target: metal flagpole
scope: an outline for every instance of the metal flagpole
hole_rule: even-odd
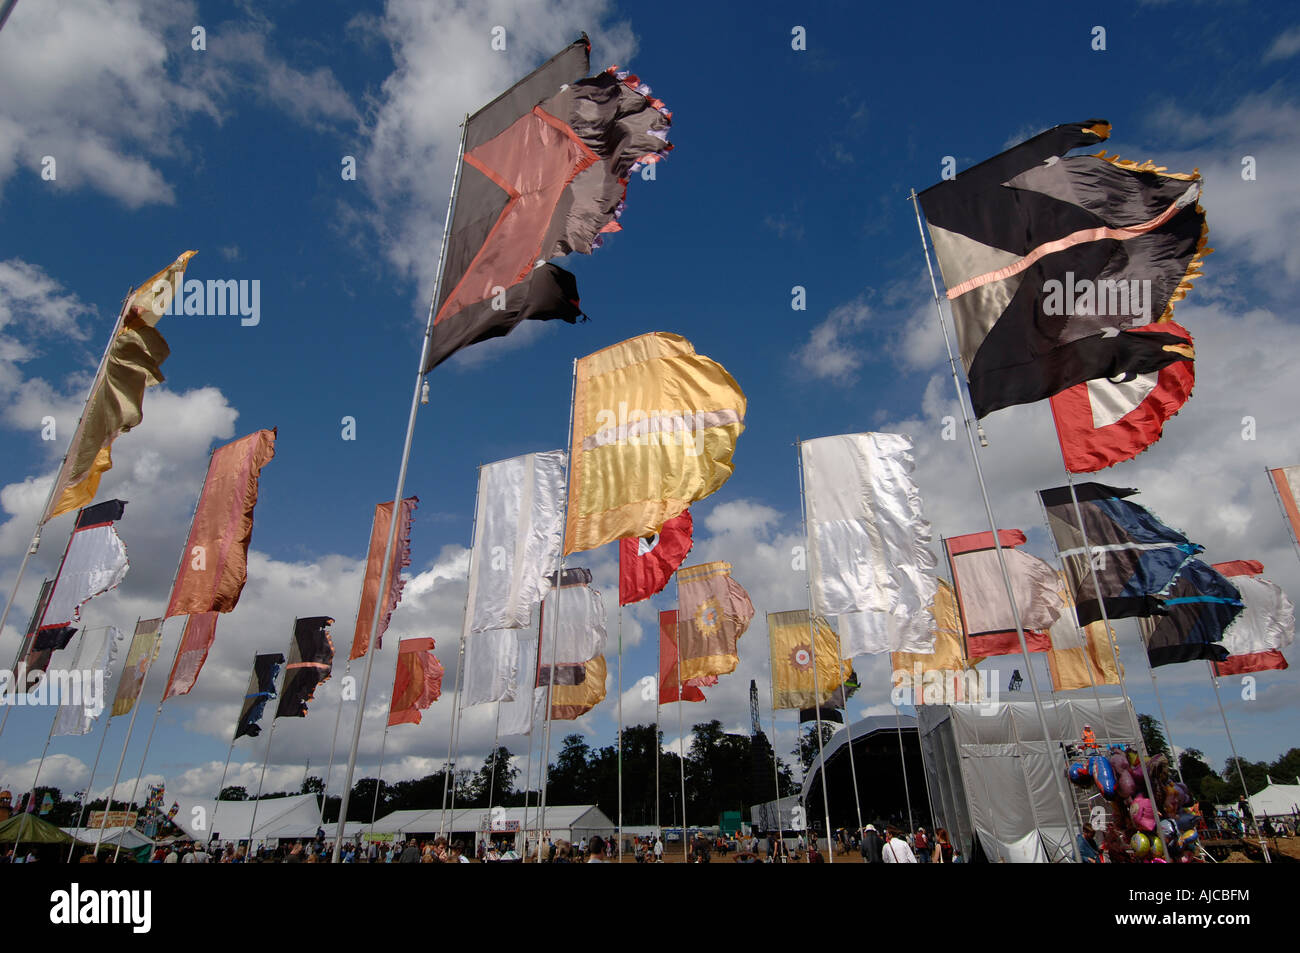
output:
[[[806,572],[806,585],[808,608],[808,626],[814,686],[814,707],[825,817],[829,862],[833,863],[834,855],[829,807],[829,781],[826,768],[822,734],[821,710],[822,698],[820,694],[815,623],[811,590],[811,569]],[[802,441],[796,440],[796,449],[798,464],[801,515],[804,526],[806,546],[811,547],[811,536],[808,523],[807,508],[805,499],[802,454]],[[841,667],[838,649],[835,660],[837,667]],[[814,843],[817,835],[813,831]]]
[[[655,824],[658,838],[662,839],[663,834],[661,822],[661,814],[660,765],[662,758],[662,748],[660,736],[660,678],[661,672],[657,671],[655,679],[656,707],[654,745],[655,755]]]
[[[221,801],[221,795],[225,787],[224,783],[227,777],[229,764],[233,754],[233,749],[235,742],[234,734],[232,732],[232,739],[228,748],[228,753],[216,796],[213,813],[210,826],[210,836],[217,831],[215,824]],[[238,731],[238,722],[235,730]]]
[[[439,834],[445,834],[445,824],[448,807],[448,788],[450,784],[452,814],[454,823],[455,793],[455,766],[459,756],[459,734],[463,712],[463,700],[462,689],[467,637],[472,623],[470,598],[475,586],[475,579],[479,563],[477,549],[477,516],[482,485],[481,473],[483,465],[478,466],[471,530],[470,555],[461,634],[458,647],[457,668],[453,690],[455,698],[448,740],[447,770],[444,774],[444,786],[441,804]]]
[[[971,417],[962,390],[950,339],[944,318],[935,276],[921,218],[917,195],[913,189],[910,196],[913,205],[933,293],[937,316],[943,335],[953,382],[968,438],[972,459],[989,525],[1001,575],[1009,602],[1022,654],[1025,658],[1028,677],[1046,750],[1050,753],[1051,738],[1034,669],[1029,663],[1029,652],[1011,578],[1004,555],[997,526],[984,480]],[[1077,862],[1081,862],[1073,828],[1074,807],[1064,787],[1063,772],[1053,770],[1052,775],[1065,813],[1068,854]]]
[[[57,491],[75,441],[81,429],[89,402],[104,378],[108,357],[121,327],[126,308],[134,288],[130,288],[120,307],[113,329],[101,357],[96,374],[84,398],[80,415],[44,503],[31,541],[21,563],[3,610],[0,614],[0,633],[2,633],[31,557],[37,552],[41,541],[41,533],[47,521],[46,515]],[[0,732],[3,732],[3,721],[0,721]],[[0,27],[4,23],[0,17]]]
[[[535,656],[536,662],[532,676],[529,680],[527,689],[530,708],[528,739],[529,745],[525,776],[525,797],[523,826],[525,841],[522,863],[527,863],[528,817],[532,773],[531,775],[532,758],[535,739],[534,734],[536,707],[536,685],[540,663],[540,638],[541,634],[540,603],[539,604],[538,644]],[[540,840],[537,840],[538,848],[538,862],[541,862]]]
[[[450,227],[463,161],[468,115],[462,130],[440,252],[434,290],[431,300],[411,404],[396,488],[393,498],[393,510],[380,578],[380,583],[370,629],[370,642],[349,755],[335,841],[332,853],[332,862],[339,862],[365,709],[365,704],[374,658],[378,651],[377,634],[379,619],[386,602],[386,586],[399,523],[405,482],[414,435],[415,424],[421,399],[425,365],[431,346],[436,306],[440,292],[446,256],[447,234]]]
[[[624,732],[622,686],[623,652],[622,632],[623,610],[622,601],[620,597],[618,617],[618,716],[619,728],[617,752],[617,782],[617,796],[618,816],[617,820],[618,858],[620,864],[623,860],[623,737]]]
[[[382,774],[386,750],[386,742],[390,727],[386,725],[384,731],[381,743],[381,753],[374,797],[372,805],[372,815],[370,825],[370,829],[372,833],[377,814],[377,806],[382,786]]]
[[[684,860],[689,863],[689,849],[686,819],[685,773],[686,765],[684,742],[683,707],[685,703],[683,697],[682,660],[680,640],[681,626],[680,582],[678,572],[674,572],[674,580],[677,602],[677,610],[675,626],[676,670],[678,693],[677,703],[679,719],[679,775],[682,803],[682,836]]]
[[[1276,500],[1283,514],[1284,520],[1288,527],[1288,534],[1291,538],[1295,547],[1298,557],[1300,557],[1300,538],[1297,538],[1296,529],[1292,524],[1290,517],[1272,474],[1271,469],[1265,466],[1266,478],[1272,488]]]
[[[40,588],[36,603],[33,607],[24,635],[20,637],[13,664],[10,669],[14,676],[14,685],[26,690],[28,683],[28,671],[23,659],[34,642],[45,608],[45,604],[53,594],[54,580],[44,579]],[[0,718],[0,733],[2,733],[13,705],[6,705],[4,713]],[[20,692],[15,687],[15,693],[28,694],[25,690]]]
[[[1120,667],[1116,644],[1109,639],[1111,626],[1086,529],[1072,474],[1066,466],[1058,429],[1058,447],[1062,456],[1062,463],[1065,468],[1077,525],[1082,540],[1085,559],[1088,565],[1103,623],[1106,628],[1122,695],[1131,720],[1131,727],[1134,732],[1139,755],[1144,766],[1143,779],[1156,821],[1156,832],[1163,846],[1167,860],[1173,856],[1159,823],[1160,810],[1146,766],[1150,757],[1141,730],[1135,708],[1127,691],[1126,680]],[[1145,655],[1146,649],[1144,643],[1138,646]]]
[[[92,794],[93,783],[111,725],[113,716],[111,704],[106,719],[95,759],[86,786],[86,795],[78,813],[76,828],[80,831],[86,812],[86,803],[90,798]],[[76,844],[75,836],[70,848],[67,862],[71,864]],[[140,620],[138,616],[136,625],[138,626]]]
[[[351,661],[349,661],[345,669],[345,674],[340,683],[340,700],[336,715],[336,722],[332,738],[327,769],[323,781],[323,787],[319,822],[323,827],[323,815],[328,797],[328,793],[337,740],[338,731],[345,700],[344,698],[345,686],[350,678]]]
[[[1241,767],[1240,759],[1231,734],[1218,686],[1218,679],[1214,671],[1213,664],[1207,660],[1208,671],[1231,750],[1247,806],[1250,806],[1250,796]],[[1271,857],[1252,808],[1250,816],[1266,862],[1271,864]],[[1242,817],[1244,832],[1246,818]],[[1170,856],[1166,850],[1166,858]]]
[[[1153,690],[1159,711],[1164,733],[1170,747],[1171,753],[1177,750],[1158,688],[1157,677],[1148,655],[1144,650],[1143,655],[1151,681]],[[1146,644],[1142,634],[1142,620],[1135,619],[1139,644]],[[1176,758],[1170,766],[1182,782],[1181,767]]]
[[[775,693],[774,672],[770,672],[770,692],[772,700],[771,725],[772,736],[771,745],[773,756],[775,803],[775,811],[777,818],[778,844],[783,846],[784,829],[780,803],[781,799],[779,774],[775,715],[776,711],[774,693]],[[771,642],[769,636],[769,656],[771,669]],[[775,863],[777,858],[773,857],[770,862]],[[777,853],[781,853],[779,845]]]
[[[124,762],[135,720],[141,707],[141,701],[154,662],[160,650],[165,622],[165,618],[159,621],[154,649],[148,655],[144,672],[141,678],[140,690],[132,706],[132,713],[128,723],[127,733],[112,784],[109,789],[105,810],[106,819],[111,807]],[[103,825],[97,838],[95,850],[97,856],[102,843]],[[131,801],[126,803],[133,805],[134,799],[134,788]]]
[[[258,787],[258,791],[253,803],[253,809],[250,822],[248,851],[244,858],[246,863],[252,862],[253,852],[253,837],[259,804],[262,795],[265,775],[273,741],[274,731],[278,719],[273,716],[271,723],[264,760]]]
[[[80,519],[85,507],[77,508],[73,528],[70,533],[54,579],[51,583],[48,597],[43,605],[38,604],[34,613],[35,625],[29,625],[31,644],[25,636],[20,639],[13,668],[15,676],[24,653],[24,648],[30,649],[44,624],[49,605],[57,589],[71,544],[72,539],[76,532],[76,524]],[[0,734],[2,734],[11,709],[15,706],[6,706],[4,714],[0,718]],[[24,683],[22,687],[26,688],[27,673],[23,671]],[[3,631],[2,619],[0,620],[0,635]]]
[[[860,832],[863,826],[861,812],[860,796],[852,743],[851,718],[848,706],[848,695],[846,690],[844,697],[845,704],[844,711],[847,744],[849,751],[849,759],[854,791],[854,802],[858,831]],[[842,643],[838,634],[836,632],[838,651],[842,651]]]
[[[497,769],[497,754],[500,747],[499,740],[500,704],[499,700],[496,704],[496,725],[494,731],[494,738],[491,753],[490,778],[489,786],[488,809],[489,818],[491,817],[494,797],[496,767]],[[491,828],[489,819],[489,842],[491,839]]]
[[[905,797],[908,815],[908,837],[915,833],[914,815],[910,798],[910,786],[907,776],[905,755],[901,727],[901,716],[898,706],[895,706],[896,720],[896,731],[899,743],[900,759],[905,790]]]
[[[553,624],[552,654],[546,703],[542,773],[542,783],[540,805],[540,830],[544,833],[547,804],[547,786],[549,774],[549,758],[551,733],[553,693],[555,682],[555,673],[561,601],[560,592],[562,587],[565,562],[564,544],[562,543],[559,565],[553,590],[557,596]],[[569,422],[565,439],[570,448],[566,461],[565,485],[566,491],[563,509],[563,524],[567,530],[568,503],[571,489],[569,482],[572,477],[572,454],[575,448],[572,439],[573,432],[574,402],[576,391],[576,371],[578,360],[574,359],[572,366]],[[541,650],[540,645],[541,623],[539,620],[539,663]]]

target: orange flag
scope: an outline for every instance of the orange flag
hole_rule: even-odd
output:
[[[275,455],[276,429],[256,432],[217,449],[211,457],[207,476],[179,568],[171,600],[164,617],[234,610],[247,577],[247,552],[251,540],[254,507],[257,501],[260,471]]]
[[[434,639],[425,637],[402,640],[399,644],[397,664],[388,721],[389,726],[404,723],[421,723],[420,711],[427,708],[440,697],[444,668],[433,653],[435,645]]]
[[[390,528],[393,503],[387,502],[376,505],[362,594],[349,661],[364,656],[370,645],[370,630],[379,593],[383,560]],[[418,498],[412,497],[403,500],[398,528],[388,573],[386,601],[378,623],[377,644],[382,649],[382,636],[399,601],[403,585],[401,569],[410,565],[410,530],[413,511],[418,503]]]

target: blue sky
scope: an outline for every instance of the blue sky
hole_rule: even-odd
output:
[[[795,439],[865,430],[900,430],[917,442],[917,477],[937,536],[985,530],[966,444],[940,440],[943,416],[955,412],[907,189],[936,182],[945,155],[961,169],[1055,123],[1098,117],[1114,124],[1109,151],[1205,175],[1213,256],[1177,315],[1198,340],[1198,391],[1152,452],[1099,478],[1144,489],[1140,501],[1208,547],[1212,559],[1257,558],[1288,592],[1300,593],[1300,567],[1262,468],[1300,463],[1290,372],[1300,333],[1288,307],[1298,288],[1300,26],[1282,10],[1231,3],[1104,5],[1083,9],[945,4],[876,11],[852,3],[709,5],[577,3],[83,3],[22,1],[0,37],[0,194],[0,572],[7,593],[123,293],[188,248],[199,250],[188,276],[261,281],[261,324],[245,328],[233,317],[166,317],[167,383],[147,396],[143,426],[118,442],[102,494],[131,501],[121,528],[133,565],[124,585],[86,607],[86,623],[121,625],[159,613],[210,447],[259,428],[279,426],[278,455],[263,474],[248,587],[238,610],[220,621],[217,646],[194,695],[167,703],[145,774],[200,795],[214,791],[253,651],[284,650],[294,615],[334,614],[339,675],[351,635],[373,503],[391,497],[453,163],[458,121],[585,30],[593,36],[592,69],[616,63],[639,74],[674,113],[671,159],[630,186],[624,228],[590,258],[571,257],[589,324],[528,326],[438,368],[418,425],[407,491],[419,496],[409,591],[391,632],[433,636],[450,671],[459,630],[477,465],[564,444],[572,359],[644,331],[675,331],[730,370],[750,399],[734,477],[697,511],[697,559],[729,559],[760,613],[741,645],[742,667],[685,716],[745,728],[749,678],[766,694],[765,613],[803,606],[805,581],[788,566],[799,532]],[[1025,528],[1035,554],[1052,557],[1032,490],[1064,481],[1045,405],[994,413],[984,463],[1000,524]],[[1294,676],[1263,673],[1256,701],[1242,701],[1237,683],[1222,686],[1242,755],[1269,760],[1296,743]],[[1192,664],[1159,672],[1176,742],[1203,748],[1218,767],[1228,752],[1203,670]],[[338,704],[337,679],[323,689],[308,719],[278,729],[268,789],[296,786],[306,761],[323,767]],[[424,775],[445,758],[450,690],[419,726],[393,729],[385,777]],[[627,721],[653,717],[635,698],[635,679],[653,672],[653,618],[664,598],[623,614]],[[0,737],[0,782],[29,784],[49,718],[20,709]],[[9,659],[43,571],[53,572],[71,520],[53,522],[0,641],[0,656]],[[55,740],[41,778],[70,790],[86,782],[98,737]],[[394,653],[377,661],[361,764],[376,764]],[[887,712],[887,662],[864,660],[859,712]],[[1155,711],[1131,622],[1119,626],[1138,710]],[[490,709],[473,709],[462,740],[462,764],[478,763],[493,739]],[[609,546],[589,557],[617,628],[616,553]],[[608,701],[577,725],[595,745],[614,739],[613,663]],[[264,747],[239,744],[231,776],[249,782]],[[57,416],[61,441],[40,441],[40,419]],[[793,715],[778,718],[782,750],[793,747]],[[123,776],[133,778],[144,736],[138,729]],[[156,671],[140,721],[153,714],[162,679]],[[114,722],[104,760],[114,761],[125,727]],[[490,49],[494,25],[506,26],[507,51]],[[790,309],[793,286],[807,289],[807,311]],[[358,159],[357,181],[339,176],[346,155]],[[206,28],[206,51],[190,49],[193,26]],[[341,440],[342,417],[355,417],[357,440]],[[791,49],[793,27],[806,27],[807,50]],[[1239,175],[1245,155],[1258,160],[1255,181]],[[162,662],[173,653],[180,622],[171,623]],[[56,180],[40,178],[45,155],[56,159]],[[1105,50],[1092,50],[1093,27],[1105,27]],[[665,710],[667,738],[676,740],[676,711]],[[1255,418],[1256,439],[1241,439],[1245,416]]]

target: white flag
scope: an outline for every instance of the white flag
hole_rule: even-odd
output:
[[[70,678],[66,673],[60,683],[60,704],[52,731],[52,735],[85,735],[91,731],[94,721],[107,706],[106,693],[112,667],[120,648],[121,632],[115,627],[110,626],[100,629],[87,630],[81,634],[79,647]]]
[[[586,568],[565,569],[562,583],[558,590],[553,589],[544,601],[541,616],[542,666],[549,666],[553,660],[558,665],[584,663],[604,653],[607,639],[606,614],[601,593],[590,585],[592,575]]]
[[[529,627],[532,607],[546,594],[550,585],[548,579],[558,565],[563,533],[566,453],[558,451],[529,454],[487,465],[480,470],[474,548],[471,559],[469,601],[470,628],[472,632]]]
[[[84,509],[73,533],[42,623],[42,628],[70,625],[80,621],[80,607],[91,598],[115,587],[122,581],[129,568],[127,552],[111,521],[93,522],[109,508],[117,507],[115,515],[119,515],[124,504],[118,500]]]
[[[498,726],[498,733],[501,737],[529,735],[534,724],[541,724],[545,716],[546,688],[536,688],[537,674],[537,635],[530,631],[515,630],[518,640],[518,661],[512,699],[500,702]]]
[[[809,566],[814,614],[837,617],[843,659],[859,654],[903,651],[926,654],[933,652],[935,621],[927,609],[936,593],[935,558],[928,548],[931,527],[922,514],[920,494],[912,478],[911,440],[899,434],[863,433],[820,438],[801,444],[808,524]]]
[[[465,655],[465,672],[462,690],[462,706],[467,707],[497,701],[514,700],[519,660],[519,629],[497,629],[469,635],[466,640]]]

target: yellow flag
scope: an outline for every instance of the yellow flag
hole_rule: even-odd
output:
[[[1075,604],[1063,574],[1057,572],[1060,579],[1059,591],[1066,607],[1050,631],[1052,646],[1047,655],[1054,692],[1084,689],[1097,685],[1119,685],[1121,671],[1116,668],[1115,655],[1107,641],[1107,625],[1101,620],[1091,623],[1080,633],[1073,608]],[[1109,628],[1110,638],[1114,639],[1114,628]]]
[[[815,641],[811,636],[807,609],[767,614],[771,649],[771,662],[775,708],[802,710],[825,704],[852,672],[851,662],[839,658],[839,640],[823,618],[817,617],[815,624]],[[814,682],[814,654],[816,663],[816,673]]]
[[[551,706],[551,718],[557,720],[573,720],[591,710],[606,697],[607,666],[603,655],[597,655],[585,663],[581,680],[574,685],[571,678],[561,678],[558,671]]]
[[[143,419],[142,403],[145,390],[165,380],[159,367],[170,353],[165,340],[154,328],[170,297],[172,287],[183,275],[186,265],[195,252],[187,251],[168,267],[134,290],[128,299],[109,349],[103,371],[87,402],[42,522],[90,503],[96,495],[102,474],[112,467],[111,444],[117,437],[138,425]]]
[[[564,554],[589,550],[623,537],[646,537],[658,533],[664,523],[722,486],[733,472],[732,455],[743,427],[747,400],[736,382],[721,365],[696,353],[690,342],[677,335],[659,332],[633,338],[577,361],[568,508]]]

